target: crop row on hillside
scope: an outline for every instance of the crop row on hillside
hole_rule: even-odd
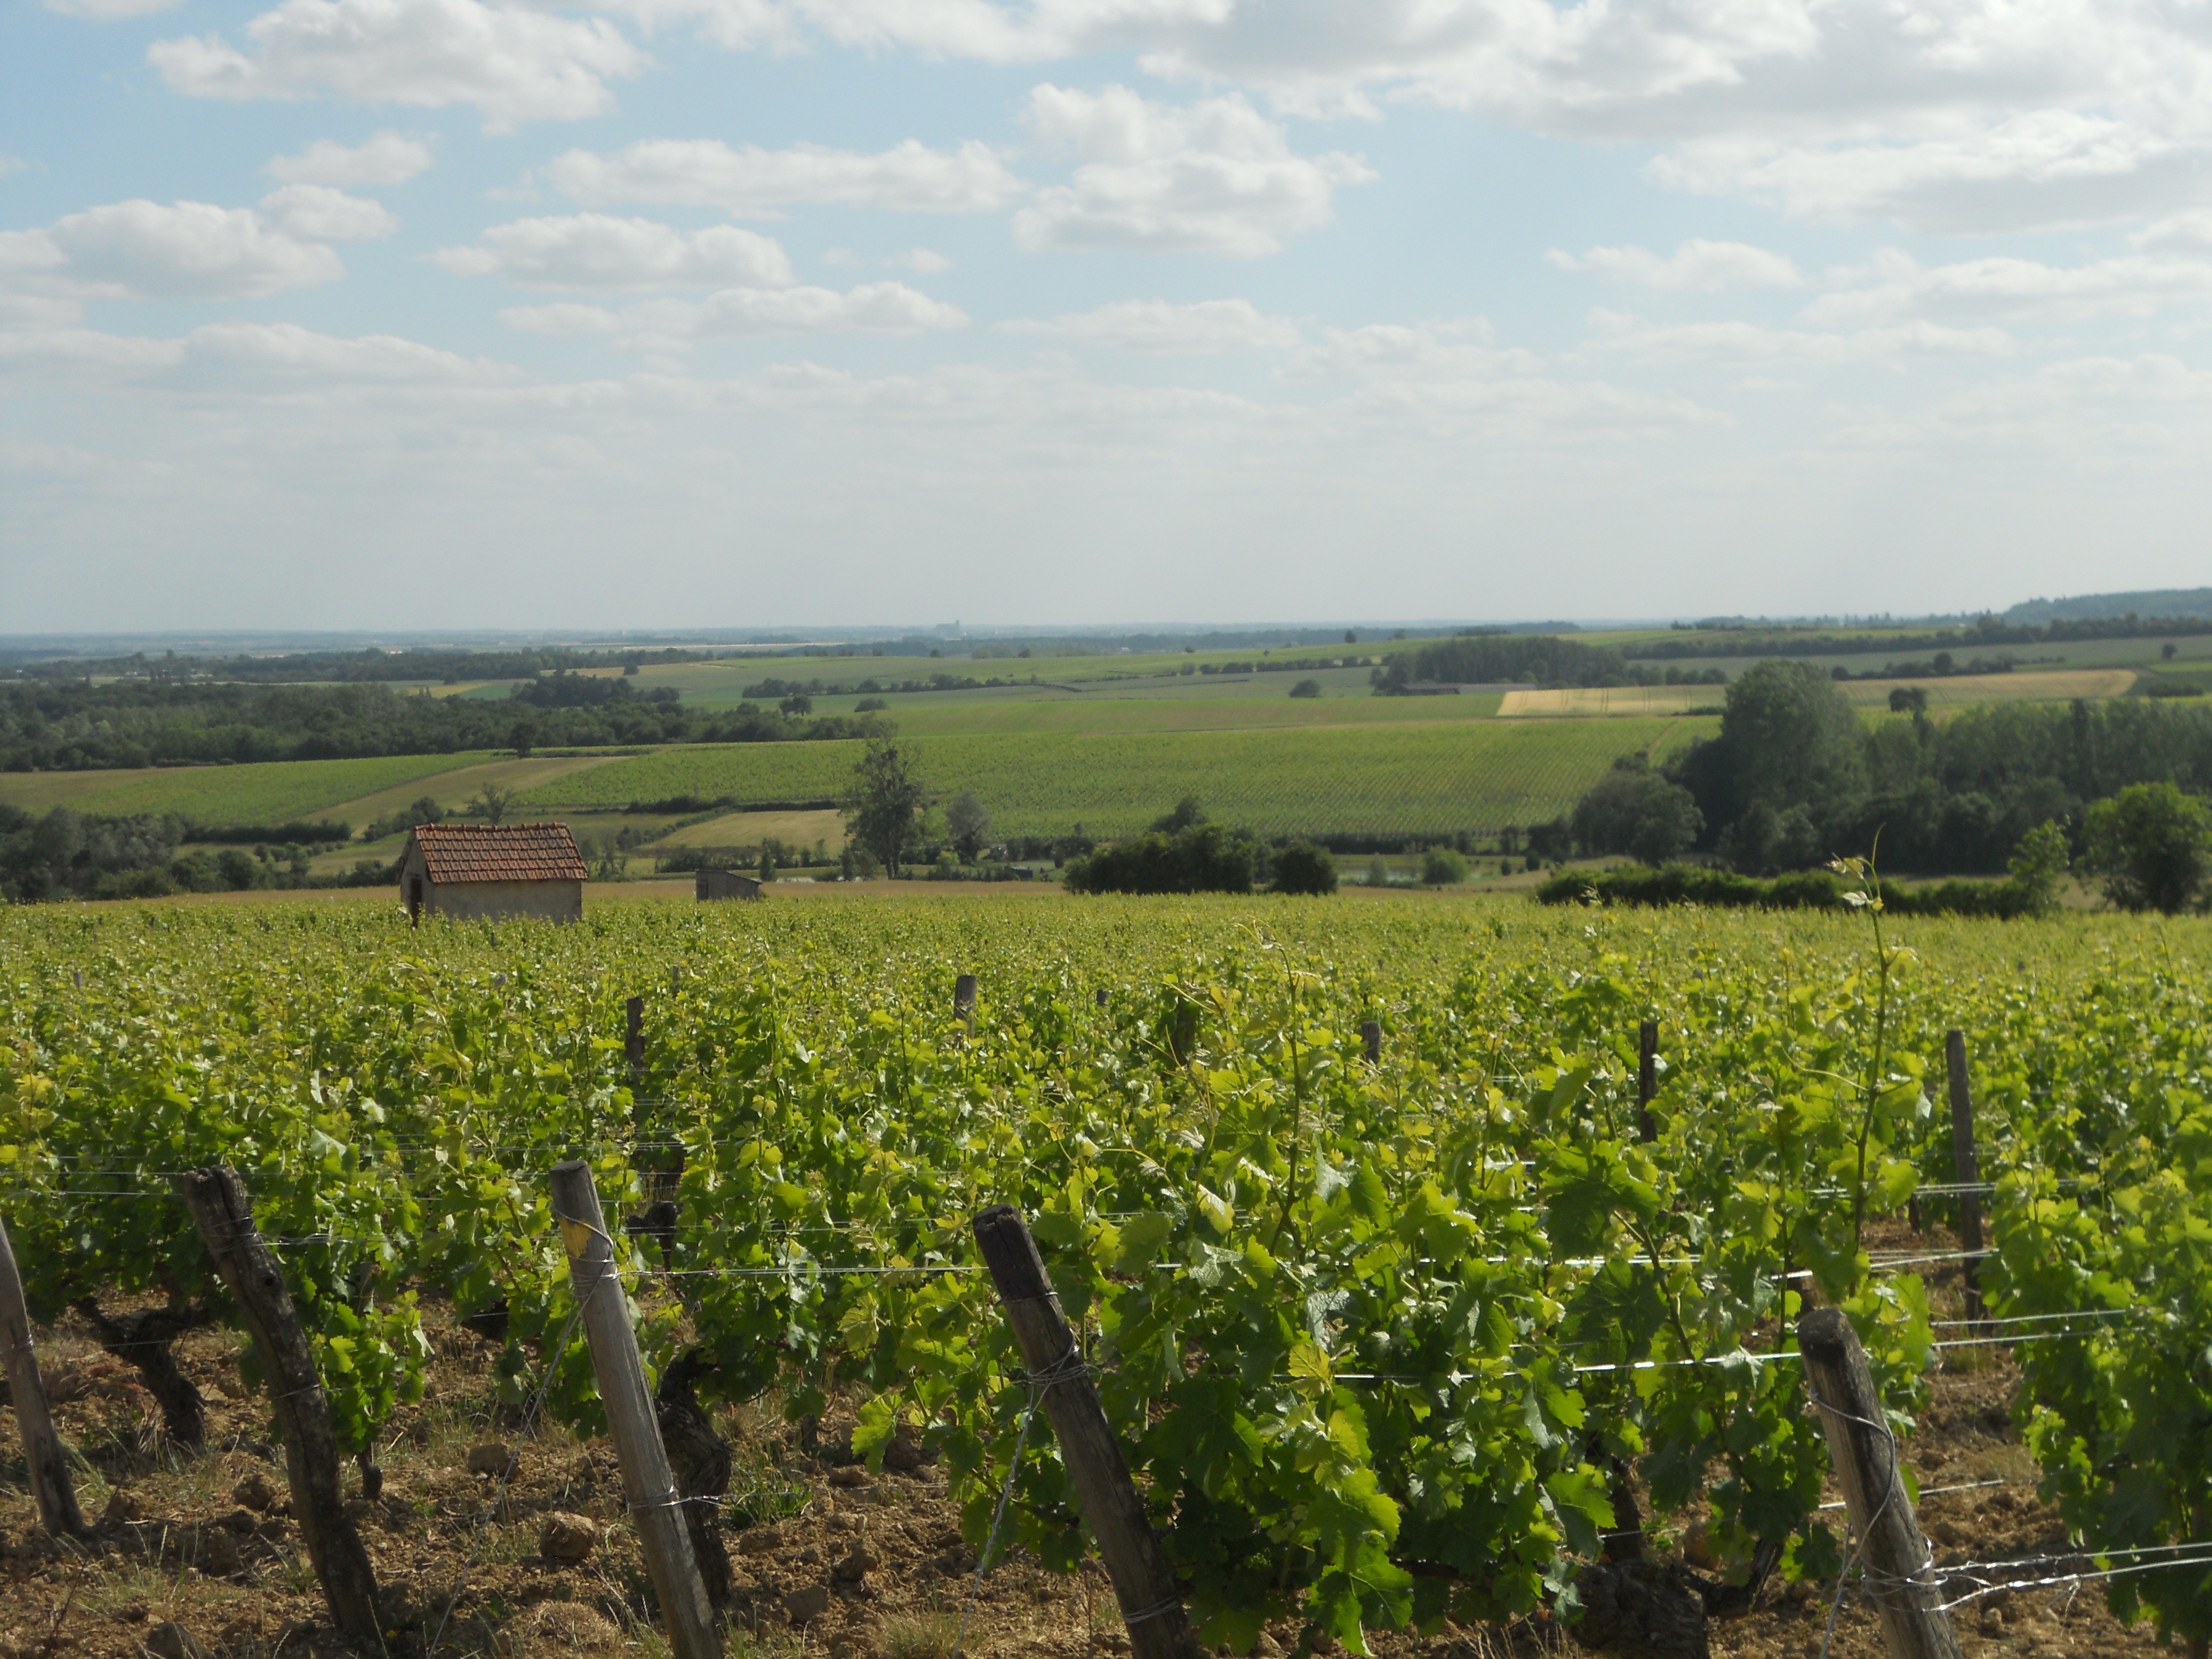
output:
[[[910,739],[922,775],[941,795],[971,789],[985,802],[1000,832],[1011,835],[1120,834],[1139,829],[1183,796],[1196,796],[1212,817],[1267,834],[1443,833],[1545,820],[1567,809],[1621,755],[1683,744],[1710,720],[1621,720],[1515,725],[1454,723],[1411,727],[1129,733],[1005,734]],[[604,807],[687,795],[747,803],[834,798],[849,787],[857,743],[676,747],[601,767],[526,793],[530,808]]]
[[[340,805],[486,761],[483,753],[280,762],[85,772],[55,772],[0,775],[0,802],[35,811],[58,805],[100,815],[173,814],[205,823],[257,823],[316,817]]]

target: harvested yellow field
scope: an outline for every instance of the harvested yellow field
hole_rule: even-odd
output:
[[[1724,698],[1725,688],[1714,685],[1600,688],[1550,688],[1505,692],[1497,714],[1500,719],[1530,718],[1659,717],[1685,714],[1692,708],[1716,707]]]

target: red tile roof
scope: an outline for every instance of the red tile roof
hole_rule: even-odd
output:
[[[414,842],[422,850],[429,879],[435,884],[515,881],[585,880],[588,873],[567,825],[560,823],[478,824],[446,823],[416,825],[411,833]]]

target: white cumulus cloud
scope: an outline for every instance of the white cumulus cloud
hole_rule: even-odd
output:
[[[2212,252],[2212,208],[2170,216],[2152,222],[2130,238],[2132,246],[2142,251],[2151,252],[2174,250]]]
[[[330,242],[376,240],[392,234],[399,221],[378,202],[322,185],[293,184],[283,185],[261,200],[262,213],[289,234],[303,240]]]
[[[1820,367],[1891,362],[1911,358],[2002,358],[2014,354],[2018,343],[2002,329],[1992,327],[1957,328],[1922,321],[1850,331],[1775,328],[1742,321],[1654,325],[1630,316],[1598,311],[1593,316],[1593,347],[1641,363],[1721,366],[1782,363]]]
[[[1304,157],[1292,153],[1283,125],[1261,115],[1240,96],[1211,98],[1182,108],[1153,102],[1120,85],[1096,94],[1047,84],[1035,88],[1024,121],[1040,149],[1071,156],[1077,164],[1069,183],[1042,190],[1013,220],[1017,240],[1024,249],[1111,248],[1191,251],[1249,258],[1277,252],[1286,237],[1328,224],[1336,186],[1368,181],[1375,176],[1358,158],[1340,152]]]
[[[819,41],[1000,64],[1060,61],[1103,52],[1133,55],[1150,74],[1263,94],[1279,112],[1372,113],[1390,100],[1427,102],[1543,135],[1662,145],[1652,171],[1668,185],[1768,201],[1808,217],[1887,217],[1925,231],[1974,232],[2101,222],[2208,204],[2212,125],[2203,88],[2212,81],[2212,39],[2194,7],[2164,0],[1956,0],[1917,6],[1879,0],[1370,0],[1358,4],[1237,4],[1234,0],[625,0],[649,24],[687,20],[727,46],[787,51]]]
[[[269,387],[290,383],[317,389],[338,382],[404,385],[501,384],[522,378],[514,368],[479,358],[473,359],[397,336],[373,335],[349,338],[329,336],[291,324],[225,323],[204,325],[186,336],[184,369],[229,386],[249,382]]]
[[[890,267],[906,270],[923,276],[937,274],[951,268],[953,262],[948,256],[927,247],[917,246],[882,258],[878,263]]]
[[[385,129],[358,146],[347,146],[328,139],[317,140],[296,155],[274,157],[264,170],[281,182],[349,188],[392,186],[404,184],[428,171],[434,162],[429,144]]]
[[[1234,299],[1183,303],[1156,300],[1113,302],[1086,312],[1047,319],[1012,320],[1000,325],[1005,332],[1065,339],[1141,353],[1194,355],[1237,350],[1276,350],[1297,346],[1304,337],[1296,324],[1266,315],[1249,301]]]
[[[182,0],[44,0],[47,9],[62,14],[101,21],[118,21],[155,14],[172,9]]]
[[[970,319],[963,311],[895,280],[863,284],[844,292],[810,286],[777,289],[732,289],[711,295],[698,309],[689,331],[700,337],[775,334],[852,332],[903,334],[964,328]]]
[[[1554,249],[1547,256],[1551,264],[1562,270],[1595,272],[1656,289],[1711,292],[1745,288],[1793,288],[1803,285],[1803,276],[1790,258],[1753,245],[1695,239],[1683,242],[1673,255],[1662,256],[1639,246],[1599,246],[1577,255]]]
[[[843,46],[867,48],[904,46],[933,57],[962,58],[1006,64],[1034,63],[1115,46],[1140,45],[1183,24],[1223,23],[1234,9],[1234,0],[1031,0],[1017,7],[992,3],[988,0],[627,0],[626,9],[651,26],[691,21],[710,38],[732,47],[792,49],[817,36]]]
[[[327,94],[354,101],[428,107],[464,104],[477,108],[489,131],[503,131],[532,120],[575,118],[600,112],[612,103],[607,81],[637,75],[650,60],[605,18],[568,16],[522,5],[467,0],[287,0],[247,25],[248,50],[240,51],[216,34],[156,42],[148,58],[173,89],[190,95],[232,100],[296,100]]]
[[[1873,279],[1822,295],[1805,308],[1805,320],[1824,325],[1861,326],[1917,318],[1972,322],[1996,318],[2085,318],[2103,315],[2147,317],[2173,303],[2201,307],[2212,300],[2212,259],[2166,254],[2135,254],[2063,267],[2024,258],[1998,256],[1927,267],[1893,253],[1873,262]]]
[[[1939,132],[1812,143],[1781,142],[1758,132],[1686,142],[1647,165],[1652,178],[1674,188],[1766,202],[1803,219],[1837,222],[1888,220],[1914,229],[1939,234],[1987,234],[2099,224],[2138,216],[2166,203],[2205,196],[2202,176],[2212,153],[2206,132],[2184,136],[2099,113],[2043,108]]]
[[[425,257],[459,276],[496,276],[519,286],[547,289],[616,290],[730,285],[781,288],[795,281],[787,256],[776,240],[750,230],[724,225],[688,233],[654,221],[589,213],[520,220],[486,230],[477,246],[443,248]]]
[[[497,314],[502,325],[517,331],[558,338],[618,334],[627,343],[653,349],[680,349],[696,340],[757,336],[838,333],[905,334],[963,328],[970,321],[964,312],[897,282],[878,282],[842,292],[822,287],[734,288],[714,294],[700,303],[666,299],[647,301],[617,312],[593,305],[567,303],[507,308]]]
[[[576,149],[557,157],[544,169],[554,186],[587,207],[629,203],[716,207],[735,214],[759,214],[799,204],[833,204],[912,212],[970,213],[994,210],[1004,205],[1024,187],[989,147],[972,140],[954,150],[935,149],[910,138],[882,152],[865,153],[805,143],[779,150],[732,147],[718,140],[657,140],[640,142],[609,155]]]
[[[302,240],[252,210],[185,201],[165,205],[138,198],[66,216],[44,229],[0,234],[0,273],[16,272],[21,288],[77,298],[220,300],[258,298],[338,278],[344,270],[336,253],[319,241]]]

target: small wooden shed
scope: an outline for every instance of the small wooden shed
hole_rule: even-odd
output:
[[[412,924],[425,912],[471,919],[538,918],[563,921],[580,921],[586,868],[567,825],[558,823],[490,824],[441,823],[417,825],[410,832],[400,860],[400,891]]]
[[[696,872],[695,891],[696,901],[733,899],[757,900],[762,897],[762,884],[759,879],[728,869],[701,869]]]

